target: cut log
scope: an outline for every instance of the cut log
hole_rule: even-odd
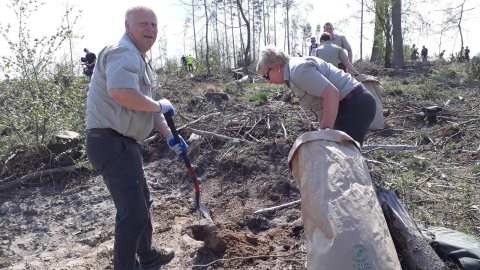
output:
[[[447,270],[448,269],[444,263],[435,252],[423,236],[402,205],[395,196],[394,193],[380,186],[376,186],[376,192],[386,220],[390,233],[392,237],[398,254],[400,254],[409,269]]]

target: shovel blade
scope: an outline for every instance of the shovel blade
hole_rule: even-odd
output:
[[[202,204],[200,204],[198,208],[198,212],[199,210],[207,220],[208,218],[208,220],[213,223],[213,219],[212,221],[210,214],[210,210],[207,207]]]

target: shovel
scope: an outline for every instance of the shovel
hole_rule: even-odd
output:
[[[193,183],[195,191],[195,208],[204,215],[204,217],[213,223],[211,218],[209,209],[200,203],[200,189],[199,185],[198,180],[192,167],[189,161],[186,151],[181,152],[181,156],[187,168],[190,177]],[[171,114],[168,112],[163,114],[166,120],[167,124],[171,131],[173,136],[176,143],[180,142],[179,136],[174,124]]]

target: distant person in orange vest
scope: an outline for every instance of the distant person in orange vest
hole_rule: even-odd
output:
[[[324,28],[324,32],[326,32],[330,33],[331,37],[331,42],[336,45],[347,51],[349,61],[350,61],[351,64],[353,61],[353,55],[351,47],[345,36],[337,34],[334,33],[334,28],[332,23],[331,22],[327,22],[323,27]],[[346,67],[343,63],[339,63],[338,67],[346,72]]]

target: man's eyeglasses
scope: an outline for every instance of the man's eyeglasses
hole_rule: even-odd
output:
[[[316,42],[316,40],[311,40],[311,42]]]
[[[270,80],[269,73],[272,68],[269,68],[266,74],[262,76],[264,77],[263,78],[267,79],[265,80]]]

